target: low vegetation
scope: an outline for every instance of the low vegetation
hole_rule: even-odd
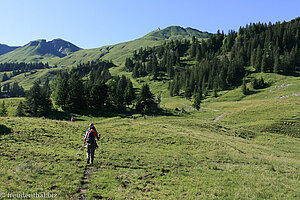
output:
[[[149,116],[135,115],[135,119],[130,116],[99,117],[75,115],[75,122],[54,120],[42,118],[14,117],[19,99],[6,99],[8,117],[1,117],[0,135],[1,179],[0,191],[12,194],[43,192],[57,194],[57,199],[123,199],[127,198],[138,199],[300,199],[298,184],[300,180],[299,139],[300,126],[299,117],[299,99],[297,95],[299,88],[299,78],[265,73],[256,76],[258,80],[261,76],[269,86],[261,89],[253,89],[249,81],[247,85],[253,93],[246,95],[242,94],[241,88],[221,92],[217,98],[208,96],[201,104],[199,111],[191,110],[187,112],[193,102],[179,97],[168,97],[163,99],[163,105],[175,112],[170,116]],[[94,123],[97,129],[102,135],[102,140],[98,142],[99,147],[96,151],[95,163],[92,167],[85,164],[85,150],[79,150],[83,142],[83,134],[90,122]]]

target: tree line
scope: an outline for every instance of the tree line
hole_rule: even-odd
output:
[[[69,72],[62,72],[58,74],[54,82],[50,84],[48,81],[42,85],[37,82],[35,82],[31,89],[27,92],[25,102],[21,102],[18,108],[20,115],[24,115],[25,114],[35,116],[46,116],[50,114],[51,110],[56,106],[67,112],[78,113],[87,111],[96,112],[104,112],[108,111],[119,112],[124,112],[129,108],[138,113],[149,113],[157,109],[157,105],[155,99],[147,84],[143,85],[139,92],[134,89],[131,80],[123,76],[112,76],[107,69],[114,64],[112,62],[102,61],[98,61],[96,62],[90,62],[85,64],[81,64],[74,68]]]
[[[23,62],[19,63],[11,62],[13,63],[9,63],[5,62],[7,63],[0,63],[0,72],[13,71],[22,73],[31,71],[32,70],[38,69],[42,69],[49,68],[50,67],[48,63],[37,62],[35,63],[27,63]]]
[[[7,97],[24,97],[25,95],[25,91],[23,87],[21,86],[16,82],[12,83],[14,84],[6,83],[4,84],[2,88],[1,86],[1,82],[0,85],[0,98]]]
[[[289,75],[295,73],[295,67],[300,66],[300,32],[300,18],[287,22],[278,22],[274,24],[258,23],[254,23],[240,28],[238,32],[230,30],[227,35],[219,31],[206,40],[200,40],[194,37],[189,42],[188,40],[167,42],[158,47],[146,48],[142,48],[138,51],[134,53],[132,57],[126,59],[125,66],[128,71],[132,72],[132,76],[135,78],[151,75],[154,80],[166,77],[171,80],[169,88],[171,96],[183,95],[188,98],[200,92],[200,96],[205,96],[208,90],[213,90],[216,97],[217,91],[232,88],[241,85],[244,77],[247,73],[245,69],[246,66],[252,66],[256,73],[279,73]]]

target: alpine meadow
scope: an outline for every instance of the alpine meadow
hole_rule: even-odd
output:
[[[32,41],[23,46],[0,45],[0,199],[128,199],[300,199],[300,17],[286,22],[267,23],[257,22],[251,23],[235,31],[211,33],[178,26],[171,26],[153,31],[143,37],[127,42],[91,49],[84,49],[62,39]],[[89,146],[89,130],[94,128],[93,137],[98,147],[94,149]],[[87,161],[87,150],[92,159]]]

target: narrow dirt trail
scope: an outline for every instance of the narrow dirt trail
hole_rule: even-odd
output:
[[[90,174],[92,167],[93,166],[86,166],[82,179],[82,183],[80,188],[79,191],[80,195],[79,193],[79,199],[81,200],[85,200],[86,198],[86,191],[87,193],[89,189],[88,188],[90,184],[90,179],[89,181]]]
[[[215,122],[222,121],[220,120],[224,119],[227,114],[225,113],[223,113],[223,114],[215,118],[214,121]]]

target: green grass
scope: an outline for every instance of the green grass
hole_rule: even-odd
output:
[[[73,159],[80,146],[80,138],[76,135],[82,135],[82,131],[77,126],[73,127],[66,122],[35,118],[25,118],[9,117],[7,118],[1,118],[1,123],[7,127],[12,129],[12,133],[4,135],[0,137],[1,168],[0,172],[1,176],[1,182],[0,191],[12,194],[21,194],[24,192],[27,194],[47,192],[53,193],[58,195],[60,199],[69,199],[73,197],[80,185],[80,180],[85,166],[81,158]]]
[[[218,98],[209,97],[202,102],[200,111],[193,111],[171,116],[155,116],[139,117],[135,120],[121,115],[114,117],[99,117],[76,115],[76,123],[41,118],[13,117],[15,107],[20,99],[7,99],[9,117],[0,118],[0,153],[1,157],[0,178],[0,192],[11,193],[23,193],[48,192],[57,194],[58,199],[78,199],[81,194],[79,190],[85,187],[89,189],[85,195],[87,199],[214,199],[299,199],[300,163],[300,139],[299,96],[290,96],[281,99],[276,97],[299,93],[299,78],[260,73],[269,84],[268,88],[253,91],[251,95],[243,96],[240,88],[220,93]],[[102,145],[96,150],[95,165],[87,169],[85,162],[85,150],[81,151],[76,159],[73,159],[82,144],[84,130],[90,122],[94,123],[97,129],[103,136]],[[163,105],[170,110],[186,108],[192,104],[188,99],[177,97],[170,97],[166,95],[163,99]],[[83,176],[88,172],[90,185],[84,186]],[[154,82],[150,85],[154,91],[159,92],[160,84]],[[148,81],[147,77],[141,80]],[[283,87],[276,87],[285,84]]]
[[[186,39],[190,40],[194,36],[201,38],[207,38],[211,35],[205,32],[203,33],[197,30],[189,28],[185,30],[180,27],[172,26],[165,29],[154,31],[140,38],[135,40],[114,45],[104,46],[99,48],[79,50],[79,51],[72,53],[62,58],[49,54],[43,56],[36,54],[36,46],[28,46],[19,48],[14,51],[8,53],[0,56],[0,62],[47,62],[51,65],[66,66],[75,66],[80,63],[86,63],[90,61],[101,59],[106,60],[112,60],[115,64],[119,65],[125,62],[126,58],[131,56],[134,50],[138,50],[142,47],[151,47],[159,45],[167,41],[179,39]]]
[[[43,69],[35,70],[36,72],[32,74],[28,73],[22,73],[9,79],[9,80],[0,83],[3,88],[4,84],[10,83],[8,84],[12,85],[15,81],[16,82],[26,90],[24,91],[28,91],[32,86],[35,81],[40,81],[43,85],[47,79],[47,78],[51,81],[55,79],[56,75],[62,70],[70,69],[70,67],[65,67],[67,68],[57,68]],[[1,77],[1,73],[0,75]]]
[[[292,139],[281,136],[273,136],[269,134],[264,134],[252,140],[247,140],[231,135],[230,130],[222,131],[217,131],[217,126],[210,121],[187,117],[181,118],[161,117],[135,120],[122,120],[112,123],[98,123],[105,134],[110,136],[110,140],[104,144],[105,154],[93,169],[89,197],[100,195],[106,198],[122,199],[126,198],[143,199],[210,199],[214,198],[229,199],[249,199],[296,198],[299,191],[297,184],[299,180],[299,159],[297,155],[300,149],[296,146],[300,139]],[[289,145],[294,146],[287,154],[284,149]]]

